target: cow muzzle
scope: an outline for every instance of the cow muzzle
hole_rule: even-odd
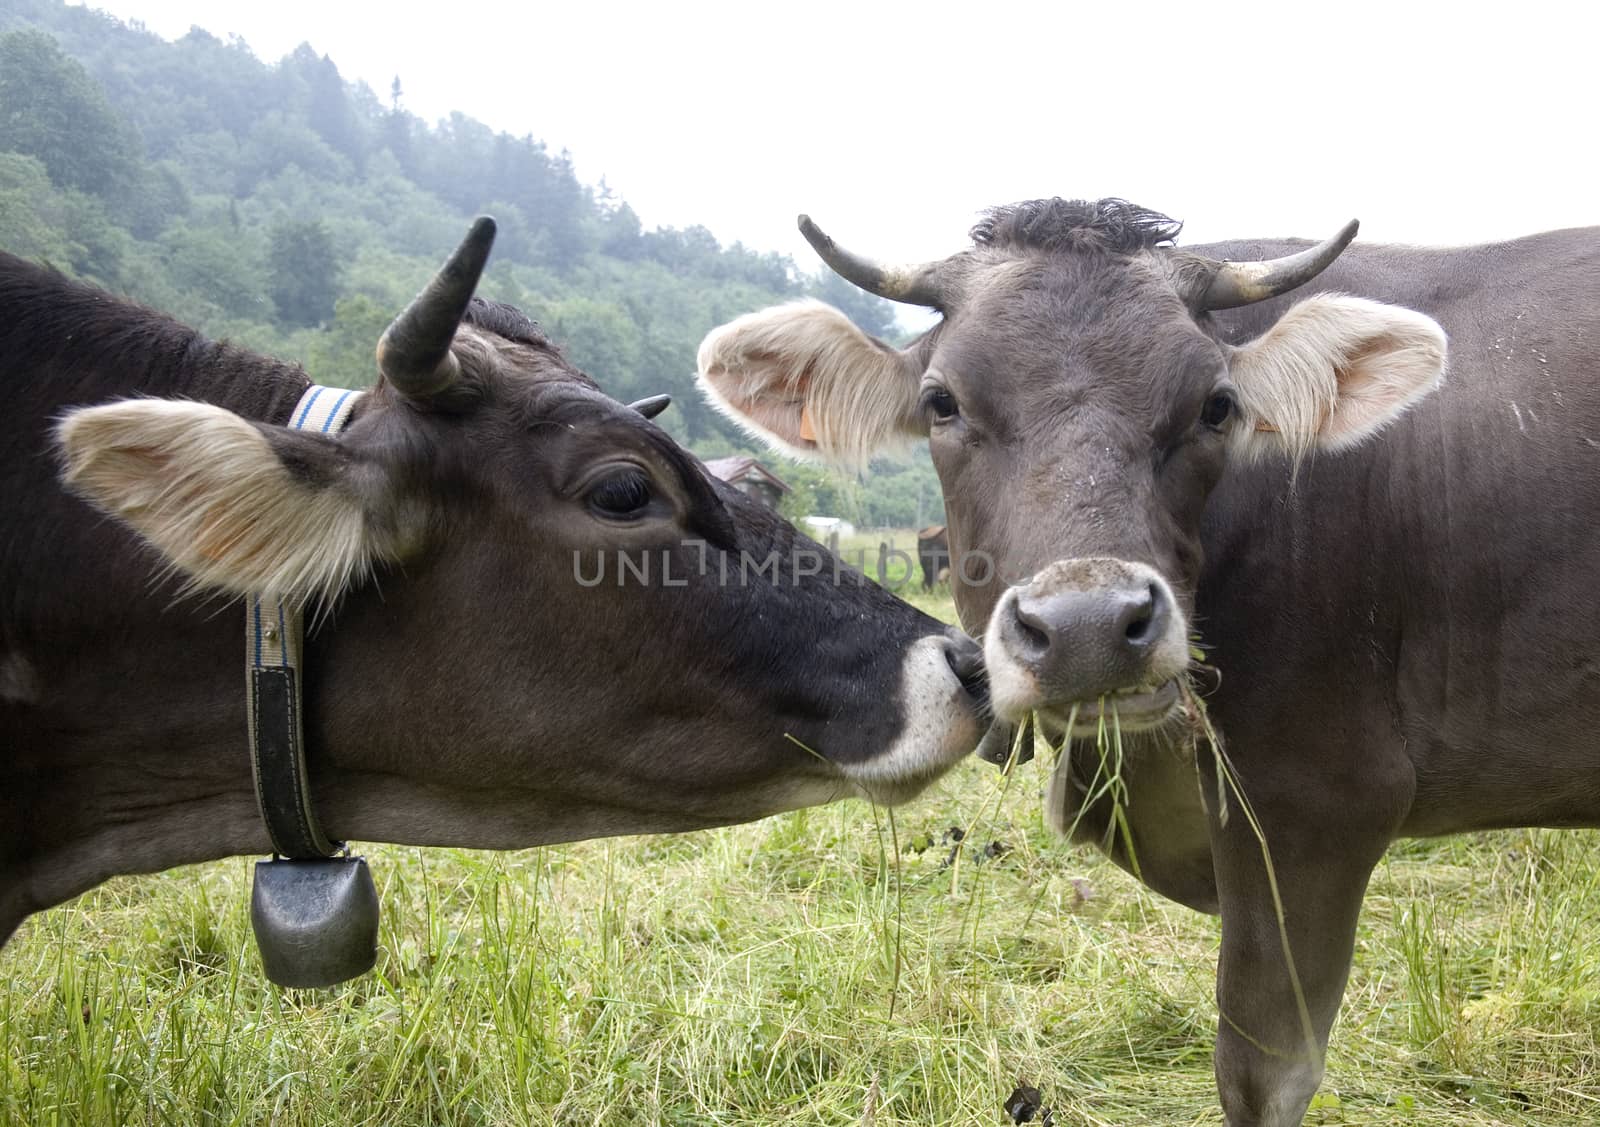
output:
[[[1003,595],[992,613],[985,644],[992,702],[997,715],[1012,721],[1036,711],[1063,727],[1071,720],[1074,735],[1094,735],[1103,723],[1131,732],[1162,726],[1179,711],[1188,656],[1186,617],[1165,580],[1148,565],[1108,557],[1057,561]]]
[[[902,720],[901,730],[891,745],[872,758],[845,767],[845,772],[874,802],[891,806],[907,800],[974,750],[989,722],[987,682],[980,644],[953,627],[943,633],[927,636],[912,644],[902,660],[898,698]]]

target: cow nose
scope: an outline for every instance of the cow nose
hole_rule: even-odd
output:
[[[1048,692],[1059,699],[1088,699],[1121,688],[1130,688],[1146,682],[1153,653],[1167,635],[1174,609],[1164,587],[1152,581],[1053,591],[1044,595],[1019,590],[1012,609],[1010,651],[1029,668]]]
[[[1130,649],[1141,653],[1161,638],[1170,614],[1166,597],[1156,584],[1150,583],[1137,588],[1114,590],[1070,591],[1040,597],[1020,593],[1013,608],[1024,640],[1043,656],[1063,644],[1077,631],[1084,628],[1098,629],[1123,640]]]
[[[945,657],[952,671],[969,694],[980,699],[987,695],[987,680],[982,645],[960,630],[950,626],[946,632],[944,643]]]

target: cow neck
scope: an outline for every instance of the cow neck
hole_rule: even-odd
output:
[[[275,854],[295,860],[331,857],[344,847],[326,836],[313,808],[305,755],[302,704],[303,617],[300,603],[268,600],[258,595],[248,597],[246,621],[248,720],[253,773],[258,806]],[[312,385],[302,394],[287,423],[290,428],[331,435],[341,432],[363,392]]]

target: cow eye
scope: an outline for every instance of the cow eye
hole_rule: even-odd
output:
[[[1200,420],[1204,425],[1214,428],[1219,428],[1233,414],[1234,402],[1231,394],[1225,391],[1220,391],[1213,394],[1207,401],[1201,411]]]
[[[647,509],[652,498],[649,477],[637,469],[629,469],[613,473],[599,480],[589,491],[587,496],[588,504],[601,515],[614,519],[637,519]]]
[[[947,420],[958,414],[959,408],[953,395],[943,387],[932,387],[923,396],[923,408],[937,421]]]

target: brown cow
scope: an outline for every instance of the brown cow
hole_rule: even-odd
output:
[[[825,553],[756,501],[717,481],[641,413],[608,399],[517,310],[472,298],[494,232],[482,219],[444,270],[383,337],[380,383],[337,437],[284,427],[310,382],[300,369],[206,339],[182,324],[0,253],[0,386],[5,387],[0,580],[0,944],[24,918],[113,876],[269,849],[247,754],[242,594],[255,593],[309,606],[303,713],[314,802],[330,838],[495,848],[722,825],[859,793],[887,803],[907,799],[975,746],[982,704],[978,646],[859,577],[816,567]],[[624,572],[591,584],[597,564],[623,553],[644,572]],[[781,561],[765,579],[730,570],[750,559]]]
[[[948,539],[945,525],[932,525],[917,532],[918,555],[923,578],[923,589],[930,592],[937,583],[948,580],[950,563]]]

